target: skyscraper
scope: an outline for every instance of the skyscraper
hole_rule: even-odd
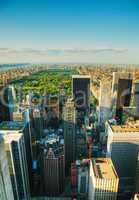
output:
[[[59,108],[60,110],[59,105],[59,99],[58,95],[48,95],[44,97],[44,100],[43,105],[45,109],[44,108],[45,112],[44,111],[45,119],[45,126],[54,128],[58,128],[59,122],[59,113],[60,115]]]
[[[16,94],[13,86],[12,85],[8,85],[8,96],[9,108],[10,116],[10,120],[13,120],[13,112],[15,112],[16,97]]]
[[[65,171],[65,167],[64,148],[64,139],[54,134],[50,134],[52,135],[48,135],[47,138],[42,139],[41,143],[40,143],[42,162],[42,170],[41,172],[42,178],[44,185],[44,192],[45,196],[56,196],[63,192],[64,187]]]
[[[22,122],[2,122],[0,125],[0,134],[3,136],[4,140],[5,147],[6,153],[8,160],[8,166],[9,168],[12,185],[14,195],[14,199],[17,200],[27,199],[28,200],[30,199],[30,191],[29,184],[28,169],[27,164],[26,153],[24,137],[23,133],[20,131],[22,130],[24,126]]]
[[[30,109],[25,109],[23,113],[24,119],[24,127],[23,125],[22,130],[19,130],[23,133],[24,137],[25,145],[27,162],[28,166],[29,179],[31,191],[32,189],[32,161],[33,157],[32,142],[32,133],[31,126],[30,113]],[[19,122],[14,122],[17,123]]]
[[[41,114],[41,109],[38,107],[34,108],[32,108],[32,127],[34,128],[35,136],[36,140],[40,140],[41,136],[42,138],[43,124],[43,120]]]
[[[0,122],[5,121],[9,121],[10,119],[10,115],[9,102],[9,98],[8,94],[9,96],[8,89],[9,91],[8,86],[6,86],[0,85]]]
[[[131,73],[119,72],[114,72],[113,75],[112,92],[112,97],[113,97],[112,101],[113,109],[113,113],[116,118],[119,122],[121,125],[122,121],[123,107],[126,106],[126,107],[130,105],[131,93],[132,89],[132,85],[133,75]]]
[[[71,163],[75,160],[76,156],[75,148],[76,144],[76,124],[75,126],[76,119],[76,115],[74,101],[72,99],[68,99],[66,103],[65,104],[63,111],[64,128],[64,133],[65,147],[64,145],[65,153],[65,158],[66,166],[70,167]]]
[[[89,178],[89,169],[87,161],[86,163],[83,164],[83,162],[78,168],[78,193],[82,195],[83,196],[84,194],[84,197],[87,196],[88,192]]]
[[[75,105],[77,110],[81,111],[85,111],[89,109],[90,107],[90,85],[91,77],[87,75],[73,75],[72,78],[72,87],[73,97],[75,101]]]
[[[90,160],[88,159],[85,159],[81,160],[77,160],[71,164],[71,185],[72,189],[76,194],[77,192],[77,199],[88,199],[87,196],[88,198],[88,193],[89,177],[89,166]]]
[[[48,95],[47,98],[47,102],[46,102],[48,106],[52,111],[57,118],[59,118],[59,97],[56,95]]]
[[[98,158],[90,161],[90,167],[89,186],[89,200],[99,200],[101,199],[106,200],[110,199],[112,200],[116,200],[117,198],[118,187],[119,179],[114,167],[112,163],[111,159],[105,158]]]
[[[132,193],[134,192],[136,171],[137,160],[139,149],[139,126],[135,125],[121,125],[123,126],[116,125],[112,125],[109,121],[106,125],[106,129],[108,136],[107,147],[107,151],[108,155],[112,160],[118,174],[120,181],[120,185],[119,192],[123,195],[127,195],[126,199],[130,198]]]
[[[138,155],[136,163],[136,170],[135,183],[135,192],[138,193],[139,193],[139,152]]]
[[[4,141],[2,136],[0,134],[0,200],[14,200],[13,192],[12,188],[12,184],[11,182],[9,170],[7,158],[4,146]]]
[[[111,89],[112,85],[111,87],[111,82],[105,81],[101,81],[100,86],[99,104],[98,111],[98,121],[100,125],[104,125],[107,120],[111,118]]]
[[[136,119],[139,119],[139,81],[136,81],[135,83],[135,87],[134,94],[135,100],[136,112],[135,113]]]

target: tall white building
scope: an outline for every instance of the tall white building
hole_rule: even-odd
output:
[[[8,165],[8,163],[6,153],[4,147],[4,142],[2,136],[0,136],[0,200],[14,200],[13,192],[12,187],[10,176]]]
[[[90,167],[89,186],[89,194],[88,199],[91,200],[109,200],[107,199],[115,200],[117,199],[117,195],[118,189],[119,179],[114,167],[112,163],[111,159],[107,158],[99,158],[91,160],[90,161]]]
[[[23,129],[24,125],[22,122],[18,123],[14,122],[4,122],[0,124],[0,135],[2,135],[4,139],[4,144],[7,157],[8,161],[8,166],[10,174],[11,181],[12,183],[12,187],[14,195],[14,200],[29,200],[30,198],[29,180],[27,163],[26,154],[25,144],[23,132],[22,134],[21,130]]]
[[[119,126],[117,125],[113,125],[109,122],[107,122],[106,125],[106,131],[108,136],[107,145],[107,154],[109,158],[110,156],[112,160],[117,172],[120,179],[120,192],[124,194],[132,193],[134,189],[135,183],[136,170],[138,154],[139,150],[139,126],[132,124]]]

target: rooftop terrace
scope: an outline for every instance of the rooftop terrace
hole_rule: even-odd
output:
[[[139,132],[139,126],[134,126],[124,125],[120,126],[118,125],[115,125],[111,126],[111,127],[114,132]]]
[[[111,160],[110,158],[96,158],[98,159],[93,159],[92,161],[94,173],[96,178],[105,179],[117,179],[118,177],[118,176],[115,170]]]

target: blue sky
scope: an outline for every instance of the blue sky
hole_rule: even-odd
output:
[[[139,58],[138,54],[139,50],[139,0],[0,0],[0,62],[78,62],[122,63],[139,63]]]

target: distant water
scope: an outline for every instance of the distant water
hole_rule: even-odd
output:
[[[23,63],[19,64],[0,64],[0,71],[11,69],[20,68],[28,67],[30,64],[28,63],[21,64]]]

